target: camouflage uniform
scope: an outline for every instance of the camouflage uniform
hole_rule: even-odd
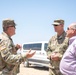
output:
[[[21,63],[22,62],[26,59],[26,55],[16,54],[17,49],[14,44],[11,38],[12,37],[9,37],[4,31],[0,36],[0,70],[1,74],[0,75],[17,75],[18,72],[19,74],[19,67]]]
[[[60,59],[61,59],[64,53],[68,46],[68,38],[64,36],[66,36],[65,30],[61,36],[58,36],[57,33],[54,37],[53,35],[52,37],[49,41],[47,50],[47,54],[48,56],[51,55],[51,54],[56,52],[57,53],[58,53]],[[60,60],[58,61],[54,61],[50,59],[52,58],[49,58],[50,60],[49,72],[50,74],[48,75],[61,75],[61,74],[59,70],[59,66]]]

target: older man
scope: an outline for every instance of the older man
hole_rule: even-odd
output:
[[[20,50],[21,46],[17,44],[16,46],[15,46],[11,37],[15,34],[16,24],[14,21],[14,20],[9,19],[5,19],[4,21],[3,19],[3,25],[2,23],[3,30],[2,34],[0,36],[0,70],[2,73],[0,75],[17,75],[18,72],[19,74],[19,66],[21,63],[22,62],[26,60],[26,58],[29,58],[31,57],[36,53],[34,52],[30,54],[30,51],[29,51],[25,54],[24,55],[20,54],[18,54],[16,53],[19,48]]]
[[[67,37],[69,37],[69,46],[65,53],[64,54],[62,59],[60,63],[60,70],[63,75],[76,75],[76,23],[72,23],[72,25],[71,23],[67,29]]]
[[[57,32],[57,34],[51,37],[51,39],[49,41],[47,51],[48,57],[50,61],[49,74],[50,75],[61,75],[60,70],[59,72],[59,67],[60,61],[64,53],[68,46],[68,38],[66,36],[66,32],[64,30],[64,20],[60,19],[54,20],[54,23],[53,24],[55,32]]]

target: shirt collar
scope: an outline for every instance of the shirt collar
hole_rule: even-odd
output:
[[[11,40],[12,40],[10,36],[9,36],[4,32],[2,32],[2,34],[9,38]]]
[[[69,41],[69,45],[73,43],[72,42],[76,39],[76,36],[74,36],[70,38]]]
[[[59,37],[57,34],[57,39],[60,40],[63,38],[64,38],[64,37],[66,34],[65,30]]]

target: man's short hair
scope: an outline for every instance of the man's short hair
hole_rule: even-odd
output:
[[[71,29],[76,29],[76,22],[75,22],[71,24],[70,25],[69,27],[73,28]]]

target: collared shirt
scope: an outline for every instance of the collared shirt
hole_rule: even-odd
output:
[[[69,46],[65,53],[64,54],[61,60],[60,65],[60,70],[63,75],[76,75],[76,36],[72,37],[69,41]]]

